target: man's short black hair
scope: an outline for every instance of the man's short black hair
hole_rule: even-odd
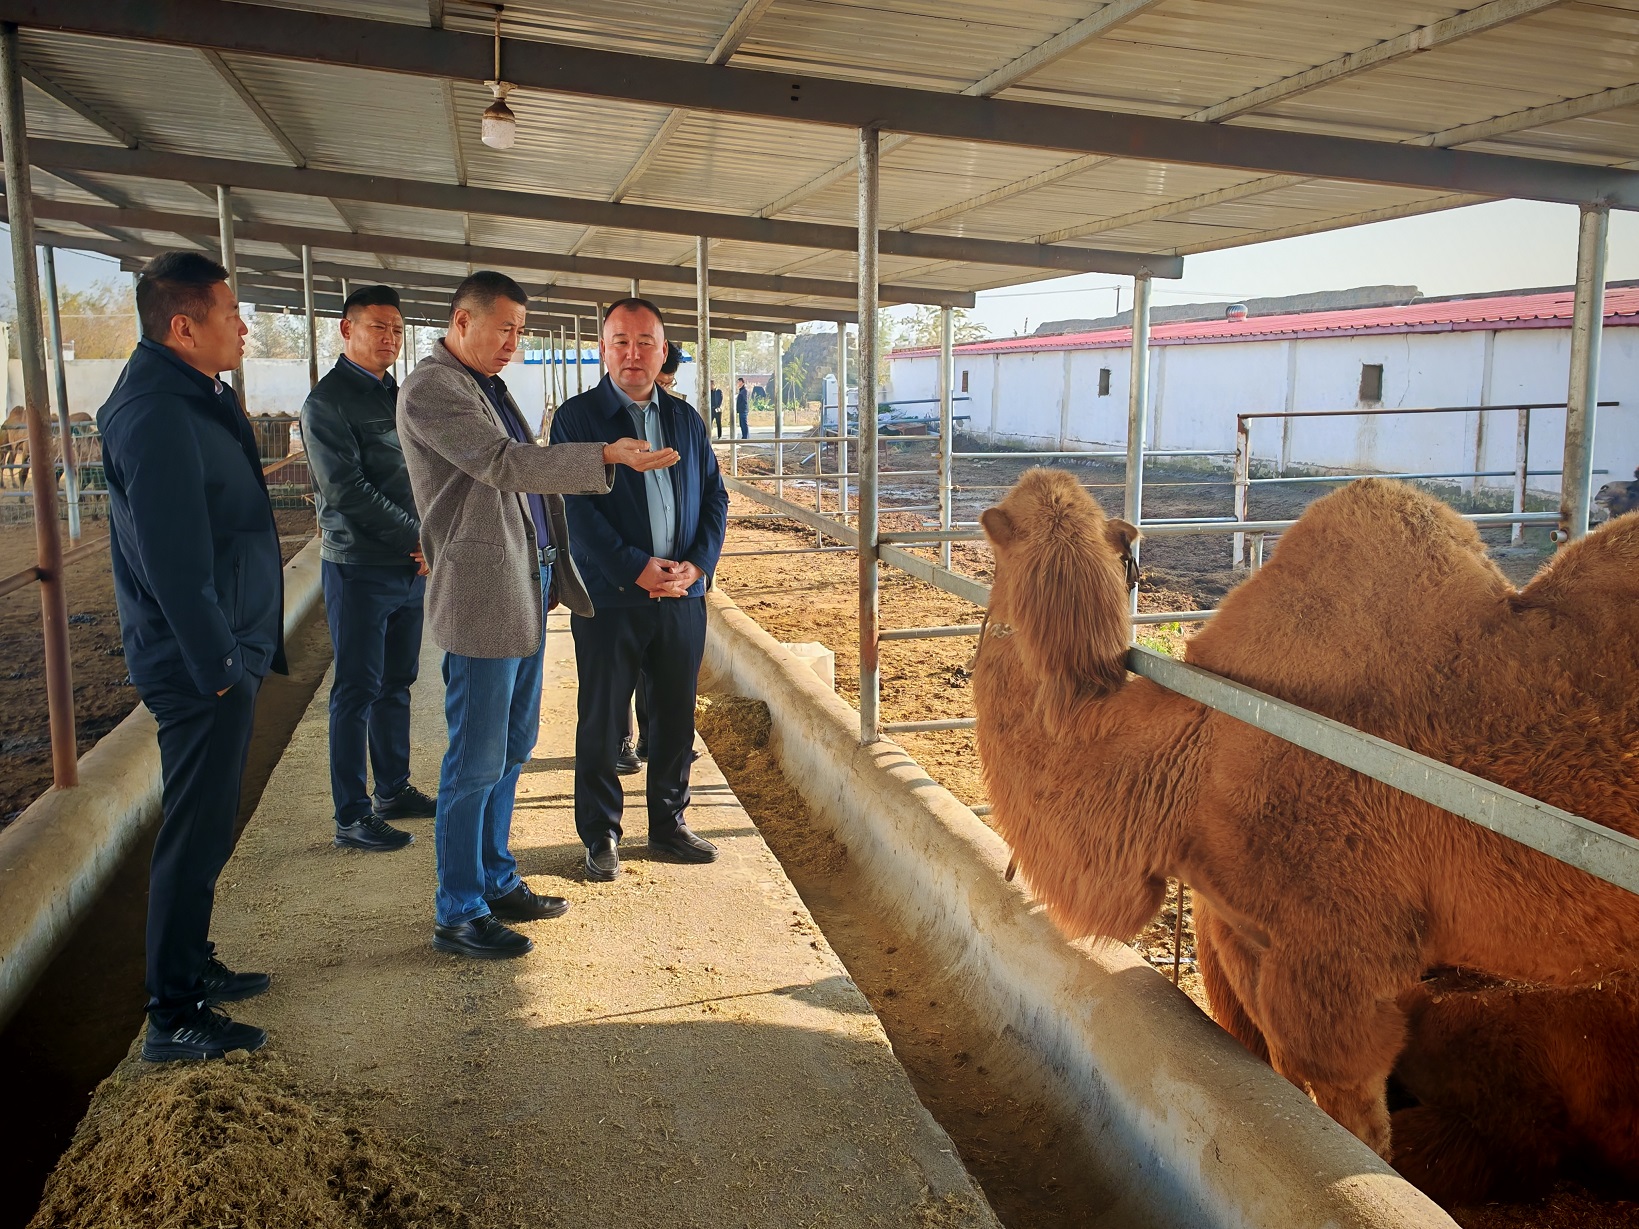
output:
[[[140,273],[135,290],[137,308],[143,336],[152,341],[163,344],[169,336],[172,319],[179,313],[200,324],[207,318],[212,301],[212,288],[215,284],[228,281],[228,272],[223,266],[202,253],[191,251],[173,251],[161,254],[149,262]]]
[[[661,368],[661,374],[670,375],[675,375],[679,369],[685,353],[677,342],[668,341],[668,356]]]
[[[528,296],[514,279],[498,271],[480,270],[469,275],[456,287],[451,304],[451,319],[457,310],[464,309],[477,314],[489,314],[498,299],[505,299],[527,308]]]
[[[401,302],[399,293],[389,285],[371,285],[353,290],[347,297],[342,307],[342,318],[352,319],[356,309],[380,306],[387,306],[401,311]]]
[[[737,383],[742,384],[746,383],[744,377],[737,378]]]
[[[638,310],[645,311],[651,314],[664,330],[664,322],[659,309],[653,302],[645,298],[632,296],[621,299],[609,305],[605,314],[605,323],[618,310]]]

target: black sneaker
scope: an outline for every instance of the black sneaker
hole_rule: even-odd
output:
[[[351,824],[336,824],[334,846],[353,848],[376,852],[399,850],[415,840],[412,834],[393,828],[376,815],[368,815]]]
[[[504,959],[522,956],[533,950],[533,942],[528,937],[508,928],[492,915],[488,914],[454,926],[436,926],[432,946],[439,951],[483,959]]]
[[[202,981],[207,1004],[212,1005],[243,1000],[254,997],[264,992],[270,986],[270,975],[266,973],[242,973],[231,971],[220,961],[213,956],[208,959],[202,974]]]
[[[399,792],[387,798],[376,797],[371,800],[374,816],[383,820],[426,819],[436,817],[436,798],[430,797],[411,784],[406,784]]]
[[[642,769],[641,757],[634,752],[632,740],[628,738],[623,740],[615,762],[615,769],[618,775],[634,775]]]
[[[150,1018],[144,1037],[141,1056],[147,1062],[192,1061],[219,1058],[234,1050],[256,1051],[266,1044],[268,1037],[264,1029],[234,1021],[223,1012],[202,1003],[169,1027],[159,1027]]]

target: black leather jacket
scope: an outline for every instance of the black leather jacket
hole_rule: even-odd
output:
[[[303,441],[314,486],[322,541],[321,558],[337,563],[413,565],[408,553],[418,546],[421,528],[396,427],[396,386],[386,385],[340,357],[335,367],[320,380],[306,399],[301,414]]]

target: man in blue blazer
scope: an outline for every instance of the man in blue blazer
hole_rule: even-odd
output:
[[[579,678],[575,812],[589,879],[606,882],[618,876],[623,796],[616,769],[639,671],[649,680],[647,809],[650,849],[681,861],[700,864],[716,860],[717,849],[686,826],[696,691],[706,629],[705,588],[720,554],[726,529],[728,498],[704,422],[694,408],[656,386],[668,349],[659,312],[649,301],[631,297],[610,306],[599,345],[607,374],[594,389],[566,401],[552,419],[551,444],[609,442],[634,435],[655,449],[674,448],[681,458],[673,468],[642,473],[618,469],[609,494],[567,496],[572,553],[597,611],[594,618],[571,615]]]
[[[217,377],[240,366],[246,329],[223,267],[198,252],[172,252],[153,259],[140,275],[135,294],[143,336],[98,417],[110,504],[112,568],[126,661],[132,681],[157,723],[162,769],[163,818],[152,855],[146,937],[148,1018],[142,1056],[150,1061],[211,1058],[265,1044],[264,1030],[228,1019],[215,1005],[257,995],[270,984],[267,974],[231,972],[216,958],[208,936],[216,880],[230,854],[258,688],[268,671],[284,673],[282,555],[253,431],[233,390]]]

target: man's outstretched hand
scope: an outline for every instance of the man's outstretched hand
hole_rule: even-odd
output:
[[[675,465],[680,458],[676,449],[666,448],[652,451],[649,442],[630,438],[622,438],[614,443],[606,445],[603,450],[603,460],[605,464],[618,464],[628,466],[639,473]]]

